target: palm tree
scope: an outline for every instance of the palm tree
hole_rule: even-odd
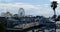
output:
[[[56,13],[55,9],[57,8],[57,1],[54,1],[50,4],[52,4],[51,7],[52,9],[53,7],[54,14],[54,18],[56,18]]]
[[[55,32],[56,32],[56,20],[55,22],[56,18],[56,13],[55,9],[57,8],[57,1],[53,1],[51,7],[52,9],[53,7],[54,15],[55,27]]]

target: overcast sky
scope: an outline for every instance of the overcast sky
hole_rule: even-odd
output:
[[[51,3],[53,0],[0,0],[0,13],[3,12],[10,11],[8,12],[14,13],[12,14],[18,13],[19,8],[24,8],[25,10],[25,14],[28,15],[39,15],[48,17],[53,15],[53,11],[51,7],[50,8]],[[58,6],[56,10],[56,14],[59,15],[60,15],[60,0],[54,0],[56,1],[59,3]]]

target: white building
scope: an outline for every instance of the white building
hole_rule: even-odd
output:
[[[23,8],[19,8],[18,15],[20,17],[24,17],[25,16],[25,12]]]

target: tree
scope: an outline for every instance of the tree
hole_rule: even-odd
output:
[[[2,12],[1,15],[1,17],[7,17],[5,18],[9,17],[12,17],[12,14],[9,12]]]
[[[57,1],[53,1],[51,7],[51,9],[52,7],[54,12],[54,16],[55,26],[56,24],[56,13],[55,9],[57,8]],[[56,25],[55,27],[55,32],[56,32]]]
[[[18,19],[18,14],[14,14],[13,17],[15,17],[15,19]]]
[[[57,8],[57,1],[54,1],[50,4],[52,4],[51,7],[52,9],[53,7],[54,14],[54,18],[56,18],[56,13],[55,9]]]
[[[13,17],[18,17],[18,14],[14,14]]]
[[[3,22],[0,22],[0,32],[6,32],[6,30]]]
[[[60,21],[60,15],[59,15],[56,20],[59,21]]]

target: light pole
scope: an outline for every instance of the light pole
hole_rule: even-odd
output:
[[[56,13],[55,9],[57,8],[57,1],[54,1],[50,4],[52,4],[51,7],[52,9],[53,7],[54,15],[55,27],[55,32],[56,32],[56,20],[55,22],[56,17]]]

